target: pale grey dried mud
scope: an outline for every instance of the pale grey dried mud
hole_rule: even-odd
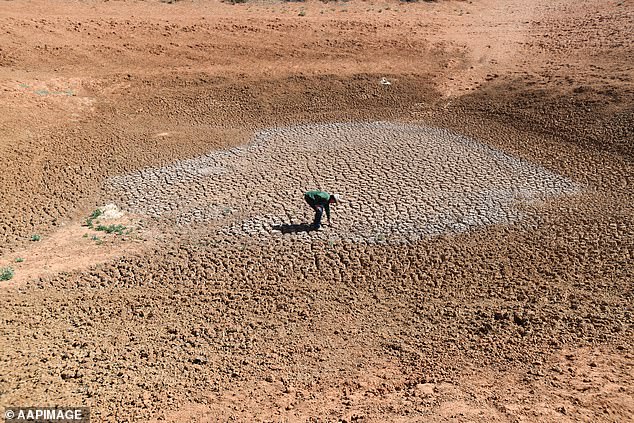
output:
[[[248,146],[209,154],[163,167],[149,168],[110,179],[108,185],[128,211],[164,218],[180,225],[205,222],[225,224],[219,231],[226,235],[271,236],[277,226],[310,222],[310,209],[303,203],[302,194],[309,189],[317,188],[341,194],[343,200],[335,209],[336,231],[303,237],[307,239],[315,236],[366,242],[416,240],[422,237],[454,232],[458,233],[486,225],[519,222],[523,216],[518,204],[575,192],[579,188],[573,182],[546,169],[445,129],[390,122],[338,123],[301,125],[259,131]]]

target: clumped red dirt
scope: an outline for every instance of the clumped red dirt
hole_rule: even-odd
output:
[[[0,405],[89,405],[96,421],[607,421],[634,421],[633,341],[634,173],[633,7],[631,1],[513,1],[244,3],[234,5],[212,1],[80,2],[13,1],[0,3],[0,157],[0,267],[15,267],[16,280],[3,283],[0,316]],[[396,121],[448,128],[564,176],[585,188],[580,194],[531,205],[539,218],[531,225],[496,225],[465,233],[427,238],[413,243],[372,245],[341,241],[296,242],[292,236],[262,240],[217,237],[215,225],[173,227],[151,216],[126,216],[125,224],[136,227],[135,236],[103,235],[99,245],[84,237],[86,217],[109,199],[107,178],[243,144],[259,129],[304,123]],[[379,83],[382,77],[391,82],[388,90]]]

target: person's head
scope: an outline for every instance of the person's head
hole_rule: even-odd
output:
[[[338,204],[340,200],[340,198],[339,194],[334,194],[330,195],[329,203],[332,204]]]

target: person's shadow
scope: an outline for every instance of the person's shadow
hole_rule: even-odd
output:
[[[281,232],[284,234],[293,233],[306,232],[310,232],[315,230],[312,224],[302,223],[300,224],[286,224],[276,225],[272,226],[272,230]]]

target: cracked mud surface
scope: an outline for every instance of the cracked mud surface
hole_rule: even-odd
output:
[[[425,236],[464,232],[484,225],[513,223],[522,219],[516,203],[543,200],[576,191],[571,180],[447,130],[395,123],[375,122],[371,123],[306,125],[265,130],[256,134],[249,146],[213,153],[160,168],[151,168],[111,179],[107,185],[129,211],[170,220],[179,225],[206,222],[230,221],[232,213],[247,218],[220,230],[226,235],[269,236],[276,226],[306,224],[311,218],[301,200],[304,191],[314,188],[340,193],[344,199],[335,209],[336,231],[329,238],[359,241],[395,240],[415,241]]]
[[[0,158],[0,267],[15,267],[16,279],[0,285],[0,405],[90,405],[95,422],[198,421],[382,422],[455,421],[529,422],[576,421],[620,422],[633,420],[634,264],[634,82],[632,28],[634,9],[629,2],[559,0],[390,3],[355,2],[226,3],[206,1],[85,2],[16,0],[0,4]],[[334,225],[318,233],[285,234],[271,229],[278,224],[301,224],[312,217],[300,194],[317,187],[342,193],[345,201],[333,213]],[[136,229],[131,235],[91,233],[84,223],[94,210],[113,201],[127,211],[117,222]]]

